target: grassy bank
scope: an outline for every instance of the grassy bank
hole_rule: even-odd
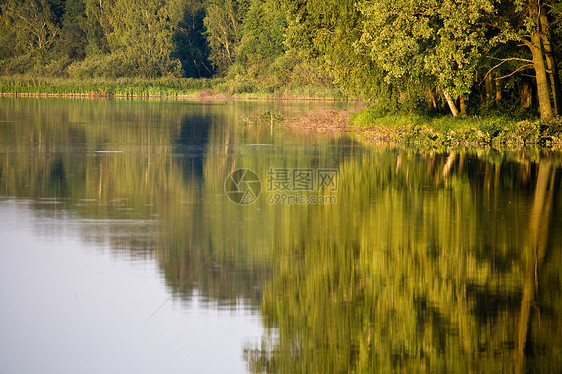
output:
[[[218,78],[208,79],[178,78],[163,78],[151,80],[143,79],[119,79],[111,81],[107,80],[95,79],[84,81],[56,78],[38,78],[22,76],[18,77],[0,77],[0,94],[22,96],[83,96],[106,97],[157,97],[200,98],[224,97],[235,98],[253,98],[302,99],[330,99],[341,100],[347,98],[336,88],[311,86],[299,87],[283,87],[259,88],[250,82],[227,80]]]
[[[470,147],[519,148],[523,146],[534,145],[562,148],[562,116],[548,123],[544,123],[537,119],[516,119],[505,116],[473,117],[432,116],[415,114],[393,113],[378,113],[372,109],[350,110],[321,107],[311,111],[282,114],[256,113],[246,121],[254,124],[279,125],[289,127],[300,131],[304,130],[336,135],[346,134],[363,143],[389,143],[435,147],[452,146]]]
[[[217,83],[207,79],[169,79],[147,80],[123,79],[112,81],[94,79],[87,81],[77,81],[65,79],[53,78],[11,77],[1,77],[0,82],[0,92],[4,94],[22,95],[83,96],[100,96],[145,97],[168,96],[191,96],[202,90],[211,89]]]
[[[505,116],[473,117],[432,116],[412,114],[383,114],[373,109],[365,109],[351,115],[348,124],[348,130],[356,137],[365,142],[391,142],[413,144],[438,145],[486,145],[499,146],[544,145],[542,146],[562,145],[562,118],[558,118],[548,123],[542,122],[537,119],[516,119]]]
[[[562,120],[561,116],[547,124],[536,119],[516,119],[505,116],[471,117],[432,116],[426,115],[383,112],[374,108],[368,108],[355,112],[330,108],[320,108],[313,112],[303,112],[275,120],[291,127],[312,131],[335,133],[346,133],[363,142],[370,143],[378,142],[429,145],[516,146],[536,144],[546,146],[562,147]],[[254,99],[294,99],[347,100],[345,96],[335,88],[310,86],[296,87],[259,88],[250,82],[220,79],[164,78],[151,80],[139,79],[98,80],[78,81],[54,78],[36,78],[25,76],[17,77],[0,77],[0,94],[22,96],[80,96],[103,97],[160,97],[206,99],[229,98]],[[266,123],[270,123],[272,118],[268,114]]]

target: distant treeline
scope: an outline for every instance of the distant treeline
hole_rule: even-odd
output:
[[[289,48],[284,37],[288,25],[286,15],[277,1],[244,0],[8,0],[0,6],[0,75],[9,76],[61,77],[75,80],[95,78],[114,80],[120,78],[146,78],[150,79],[172,77],[204,78],[229,75],[237,93],[267,87],[272,89],[285,86],[333,86],[332,80],[326,71]]]
[[[337,86],[349,95],[362,97],[385,111],[402,108],[459,114],[534,112],[547,121],[562,113],[562,96],[558,72],[562,58],[562,6],[560,0],[533,1],[529,0],[330,0],[3,0],[0,10],[0,75],[55,77],[78,79],[104,78],[225,77],[237,92],[268,90],[289,86]]]

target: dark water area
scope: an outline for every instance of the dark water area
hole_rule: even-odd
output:
[[[345,104],[266,102],[197,102],[162,100],[135,100],[0,98],[0,363],[0,373],[199,372],[562,372],[562,154],[536,148],[513,151],[489,149],[441,150],[389,145],[363,146],[346,137],[304,133],[275,124],[246,122],[258,113],[291,113]]]

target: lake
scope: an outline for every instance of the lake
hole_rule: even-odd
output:
[[[513,150],[436,148],[383,145],[364,146],[345,136],[330,136],[248,119],[310,111],[349,104],[224,101],[200,102],[164,100],[13,98],[0,99],[0,373],[308,372],[562,372],[562,153],[536,148]]]

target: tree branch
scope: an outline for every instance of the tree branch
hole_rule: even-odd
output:
[[[495,80],[500,80],[511,76],[515,74],[520,71],[525,70],[531,67],[533,67],[533,64],[527,64],[520,67],[511,73],[500,77],[495,78]]]
[[[519,61],[531,63],[533,62],[532,60],[520,58],[512,57],[514,58],[499,58],[491,56],[485,56],[493,60],[502,61],[502,63],[509,61]],[[499,66],[500,64],[496,65]]]
[[[519,58],[512,57],[514,58],[507,58],[503,59],[490,56],[486,56],[489,58],[494,60],[501,61],[501,62],[489,69],[480,83],[484,82],[487,77],[492,73],[492,71],[499,67],[505,63],[511,61],[517,61],[526,62],[529,64],[524,65],[513,72],[512,73],[502,77],[498,78],[496,78],[496,80],[508,77],[523,69],[528,67],[530,64],[532,67],[532,60],[531,60]]]

